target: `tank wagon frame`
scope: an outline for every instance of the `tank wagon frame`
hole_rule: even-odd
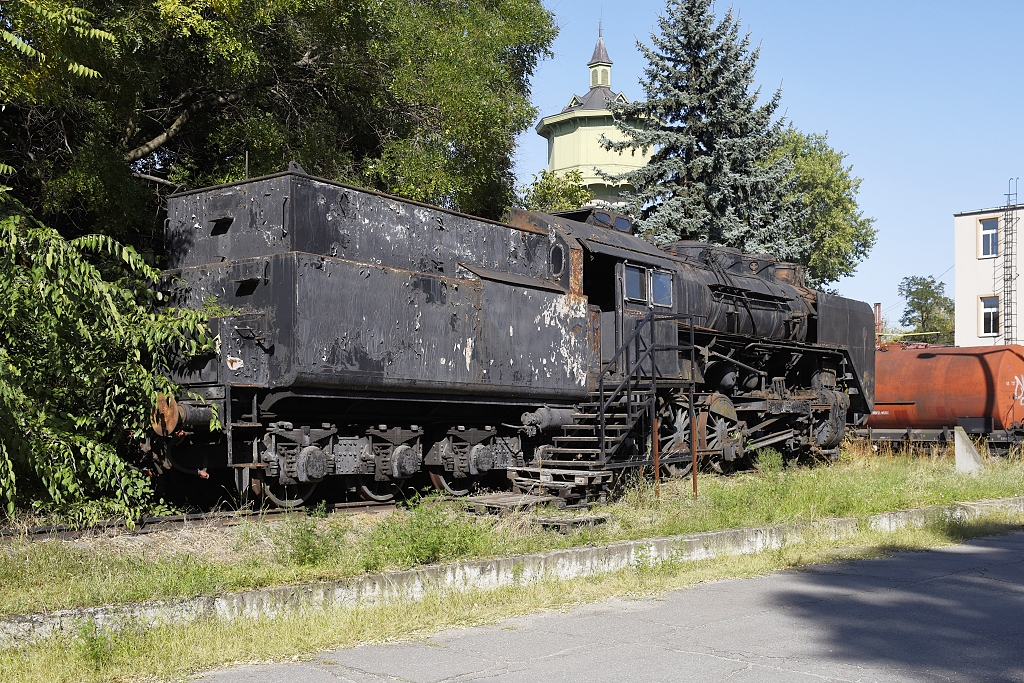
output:
[[[167,372],[182,388],[180,396],[163,398],[153,416],[156,464],[204,476],[217,467],[233,470],[238,491],[286,506],[305,502],[320,482],[369,499],[387,499],[395,486],[424,475],[442,490],[461,495],[476,486],[510,486],[522,492],[554,494],[569,506],[606,498],[613,478],[624,469],[650,465],[654,438],[667,474],[684,474],[695,461],[722,470],[744,463],[754,449],[772,446],[791,454],[836,455],[846,424],[871,411],[873,384],[873,316],[867,304],[804,288],[800,267],[701,243],[679,242],[659,249],[632,234],[628,218],[600,208],[553,215],[514,210],[503,224],[311,177],[295,167],[284,173],[173,195],[168,204],[169,267],[165,283],[172,305],[219,310],[210,323],[218,351]],[[214,414],[223,426],[210,430]]]

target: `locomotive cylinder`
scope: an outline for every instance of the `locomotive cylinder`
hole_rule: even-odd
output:
[[[957,426],[959,418],[990,418],[994,429],[1005,429],[1024,421],[1024,347],[1017,345],[953,348],[949,347],[881,348],[876,356],[875,406],[867,425],[875,429],[938,429]]]

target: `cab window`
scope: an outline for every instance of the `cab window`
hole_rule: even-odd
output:
[[[662,271],[626,264],[625,269],[625,298],[630,301],[641,302],[649,306],[671,307],[673,303],[672,298],[672,274],[666,271]]]
[[[630,265],[625,265],[625,280],[626,290],[625,294],[627,299],[646,302],[647,300],[647,273],[646,269]]]
[[[652,303],[656,306],[672,307],[672,277],[671,273],[660,271],[653,271],[651,291],[652,295]]]

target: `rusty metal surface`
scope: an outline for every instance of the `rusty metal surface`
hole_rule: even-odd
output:
[[[151,427],[156,435],[166,437],[174,433],[177,428],[180,417],[178,406],[174,397],[162,393],[157,395],[157,401],[156,405],[151,412]]]
[[[982,347],[941,347],[907,348],[892,347],[878,352],[876,357],[877,379],[875,406],[867,425],[874,429],[940,429],[944,427],[955,427],[961,418],[990,418],[994,430],[1008,429],[1024,420],[1024,347],[1017,345]]]

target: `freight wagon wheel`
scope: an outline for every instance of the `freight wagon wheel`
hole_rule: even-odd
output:
[[[464,496],[468,495],[470,491],[469,487],[461,488],[454,487],[451,482],[443,471],[431,470],[429,474],[431,481],[435,488],[442,492],[458,497]],[[464,480],[469,484],[468,478]]]
[[[394,500],[394,487],[390,481],[378,481],[369,476],[361,478],[357,490],[361,498],[368,501],[379,502],[388,502]]]

